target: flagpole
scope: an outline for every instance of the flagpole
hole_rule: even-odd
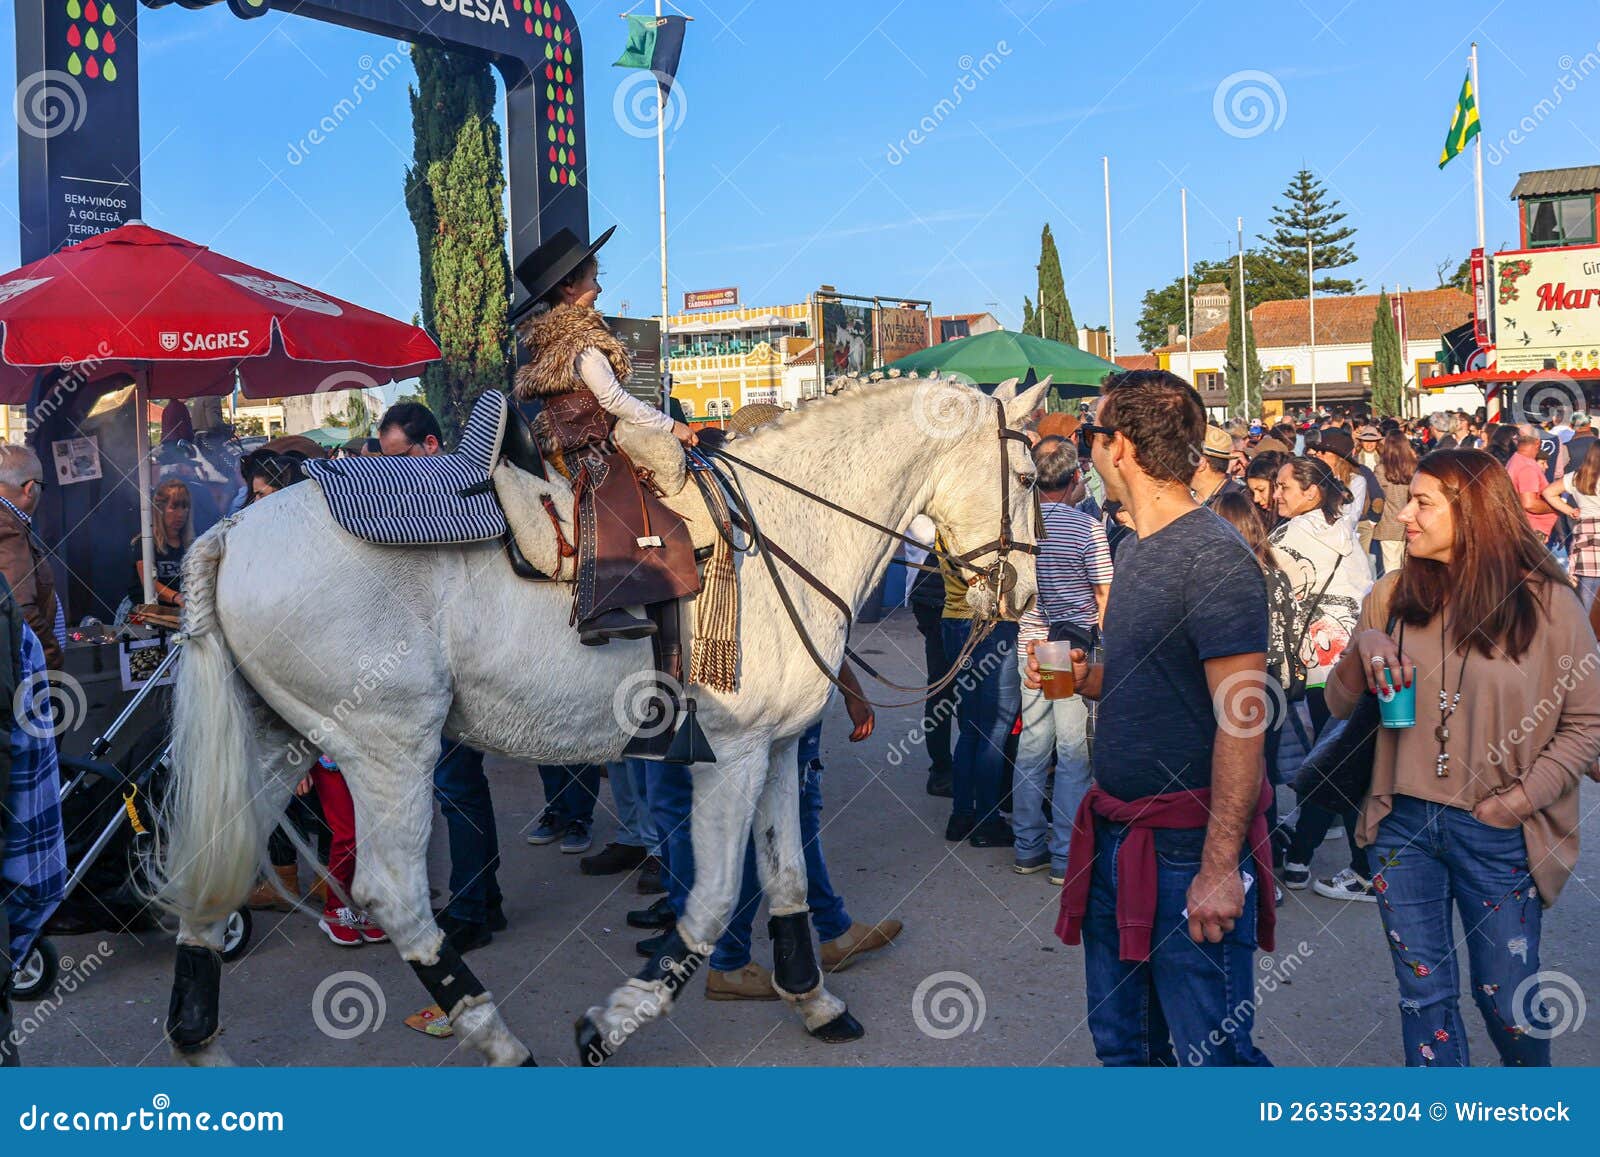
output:
[[[1112,252],[1111,199],[1109,177],[1109,156],[1103,156],[1103,165],[1105,200],[1108,292],[1108,360],[1115,360],[1114,280],[1113,275]]]
[[[1314,258],[1311,234],[1308,229],[1307,240],[1307,262],[1310,367],[1311,389],[1311,409],[1316,411],[1316,391],[1317,387],[1314,277]]]
[[[665,92],[659,78],[652,74],[657,84],[657,130],[660,262],[661,266],[661,313],[659,367],[664,381],[668,382],[669,314],[668,251],[667,226],[665,157],[665,125],[666,103]],[[662,16],[662,0],[655,0],[655,13],[658,29]],[[661,406],[671,409],[664,391],[661,401]]]
[[[1478,249],[1486,249],[1483,183],[1482,135],[1481,129],[1474,135],[1475,153],[1476,214]],[[1473,106],[1481,127],[1481,94],[1479,85],[1477,46],[1473,41],[1471,48],[1470,63],[1473,93]]]
[[[1243,390],[1243,417],[1249,418],[1249,356],[1248,343],[1249,333],[1247,323],[1242,228],[1242,216],[1237,218],[1238,238],[1238,277],[1240,325],[1241,360],[1240,365]]]
[[[1192,338],[1190,292],[1190,268],[1187,220],[1187,188],[1180,188],[1181,204],[1183,263],[1184,329],[1186,379],[1193,386],[1192,357]]]

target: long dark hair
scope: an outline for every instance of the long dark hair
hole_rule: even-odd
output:
[[[1569,586],[1565,573],[1530,526],[1506,470],[1490,454],[1474,449],[1437,450],[1420,460],[1416,471],[1438,481],[1450,505],[1454,534],[1449,565],[1407,554],[1390,605],[1392,613],[1408,625],[1422,626],[1447,607],[1458,638],[1492,659],[1499,648],[1514,662],[1533,644],[1544,582]]]
[[[1332,468],[1323,459],[1306,456],[1298,456],[1289,459],[1285,464],[1298,484],[1305,490],[1313,486],[1319,488],[1320,498],[1319,509],[1330,526],[1338,521],[1344,504],[1352,499],[1351,493],[1336,476]]]
[[[1418,458],[1411,444],[1401,432],[1395,430],[1385,436],[1379,452],[1379,464],[1385,481],[1392,485],[1408,485],[1415,471]]]
[[[1582,462],[1577,469],[1574,481],[1574,487],[1578,492],[1587,496],[1595,495],[1597,481],[1600,481],[1600,440],[1591,444]]]
[[[1257,505],[1247,494],[1237,490],[1223,490],[1213,502],[1211,509],[1238,530],[1263,570],[1276,565],[1268,535],[1270,528],[1267,524],[1268,513]]]

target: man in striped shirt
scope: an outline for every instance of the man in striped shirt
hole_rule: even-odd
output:
[[[1103,617],[1112,578],[1112,560],[1103,524],[1073,505],[1083,497],[1077,450],[1069,440],[1045,437],[1034,449],[1037,483],[1046,532],[1036,559],[1038,597],[1019,625],[1018,662],[1025,666],[1029,642],[1053,638],[1088,638]],[[1015,834],[1015,870],[1024,875],[1049,867],[1051,883],[1059,885],[1064,879],[1073,820],[1092,779],[1087,742],[1088,705],[1081,696],[1047,701],[1042,691],[1022,687],[1022,730],[1017,751],[1012,823]],[[1050,828],[1047,839],[1043,808],[1051,755],[1057,765]]]

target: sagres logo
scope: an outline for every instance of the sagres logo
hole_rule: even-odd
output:
[[[159,346],[166,352],[208,352],[222,350],[247,350],[252,346],[251,334],[247,328],[233,331],[161,331],[158,336]]]
[[[170,352],[176,350],[179,344],[179,333],[171,331],[164,331],[159,334],[159,343],[162,349]]]

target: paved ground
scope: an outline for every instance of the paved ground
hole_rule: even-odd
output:
[[[864,1040],[844,1047],[815,1044],[782,1005],[710,1003],[695,988],[669,1021],[640,1033],[614,1063],[632,1065],[1088,1065],[1095,1061],[1086,1025],[1082,959],[1052,936],[1058,893],[1041,875],[1014,875],[1008,851],[946,844],[941,837],[948,804],[924,794],[924,759],[906,739],[919,712],[884,711],[872,740],[850,746],[842,710],[827,720],[825,845],[832,875],[857,920],[896,916],[908,926],[895,948],[836,976],[833,985],[868,1029]],[[491,765],[503,841],[503,881],[512,928],[469,959],[542,1065],[573,1063],[571,1021],[639,964],[623,914],[643,903],[628,880],[587,878],[554,846],[532,848],[521,839],[543,803],[533,767],[502,761]],[[250,954],[226,968],[222,995],[226,1046],[240,1064],[427,1065],[474,1063],[452,1041],[428,1039],[402,1025],[403,1018],[427,1002],[414,978],[389,946],[338,949],[305,916],[261,914]],[[1257,1040],[1277,1064],[1387,1066],[1401,1057],[1394,981],[1374,906],[1326,900],[1293,892],[1280,912],[1279,952],[1262,977],[1291,975],[1290,984],[1262,983]],[[88,936],[58,942],[73,960],[102,955],[94,974],[44,1006],[19,1008],[26,1064],[162,1065],[169,1062],[161,1037],[173,950],[168,937]],[[1600,983],[1600,882],[1593,877],[1600,785],[1585,781],[1585,860],[1545,925],[1544,967],[1571,976],[1581,992]],[[351,1039],[333,1039],[315,1026],[313,994],[331,975],[348,970],[362,972],[384,1011],[380,1026]],[[909,675],[921,645],[904,613],[858,638],[862,650]],[[979,991],[924,998],[922,1022],[938,1030],[940,1011],[960,1022],[966,1001],[969,1028],[942,1040],[922,1030],[913,1002],[923,982],[946,971],[964,973]],[[1597,1025],[1556,1040],[1558,1064],[1600,1064]],[[1481,1065],[1494,1057],[1474,1010],[1469,1009],[1474,1055]],[[1315,866],[1327,874],[1340,866],[1343,841],[1324,843]],[[433,843],[434,878],[446,876],[441,828]],[[915,752],[907,763],[890,766],[888,751],[894,743]],[[768,959],[763,917],[758,920],[757,959]],[[611,832],[607,817],[597,824],[597,841]]]

